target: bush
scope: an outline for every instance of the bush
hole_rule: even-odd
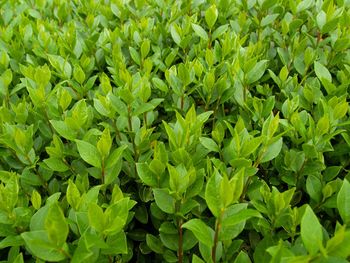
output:
[[[95,1],[25,0],[8,0],[1,3],[0,36],[0,256],[3,262],[187,262],[261,262],[348,262],[350,254],[350,187],[349,181],[350,150],[349,89],[350,79],[350,2],[346,0],[299,0],[295,1],[269,0],[174,1],[116,0]]]

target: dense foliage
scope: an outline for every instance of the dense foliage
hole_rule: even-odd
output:
[[[350,126],[348,96],[350,78],[350,0],[223,0],[219,1],[123,0],[7,0],[0,3],[0,254],[1,262],[169,262],[267,262],[348,262],[350,254]]]

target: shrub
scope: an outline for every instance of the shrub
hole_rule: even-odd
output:
[[[0,256],[3,262],[175,262],[291,262],[347,262],[350,254],[350,186],[349,181],[350,139],[348,93],[350,78],[350,2],[346,0],[301,0],[293,1],[271,0],[172,1],[118,0],[93,1],[27,0],[8,0],[1,3],[0,36]]]

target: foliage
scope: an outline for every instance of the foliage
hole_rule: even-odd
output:
[[[348,94],[350,79],[350,0],[248,0],[193,1],[97,0],[84,1],[38,0],[7,0],[0,3],[0,253],[1,262],[174,262],[291,262],[348,262],[350,254],[350,128]]]

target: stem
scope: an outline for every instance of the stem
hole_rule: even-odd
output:
[[[181,97],[180,105],[181,111],[183,111],[184,105],[184,93]]]
[[[104,159],[102,160],[102,164],[101,171],[102,169],[101,176],[101,183],[104,184],[105,180],[105,168]]]
[[[247,191],[252,179],[252,176],[249,176],[245,184],[240,198],[240,202],[243,202],[244,199],[247,192]],[[264,148],[262,153],[258,158],[254,164],[253,167],[256,168],[258,167],[260,163],[262,158],[265,153],[267,147],[265,145],[265,148]]]
[[[143,113],[143,117],[145,126],[147,127],[148,126],[147,121],[147,113]]]
[[[114,130],[115,128],[116,135],[120,142],[122,140],[121,137],[120,132],[116,124],[116,120],[114,119],[113,119],[112,123],[113,125]]]
[[[68,253],[68,252],[61,248],[60,250],[59,248],[59,252],[65,256],[66,257],[70,259],[73,257]]]
[[[221,222],[223,215],[223,214],[225,210],[223,209],[222,209],[220,214],[216,221],[215,231],[214,240],[214,246],[213,244],[211,255],[212,253],[212,261],[215,263],[216,261],[216,251],[219,239],[219,235],[221,228]]]
[[[178,244],[178,262],[181,263],[183,262],[183,235],[182,226],[183,222],[182,219],[180,219],[178,225],[178,231],[179,235]]]
[[[128,105],[128,128],[130,136],[131,141],[132,143],[134,154],[134,158],[135,162],[134,169],[135,175],[137,175],[136,164],[136,163],[138,160],[138,153],[136,145],[134,140],[134,136],[132,136],[132,120],[131,111],[131,107],[132,106]]]

